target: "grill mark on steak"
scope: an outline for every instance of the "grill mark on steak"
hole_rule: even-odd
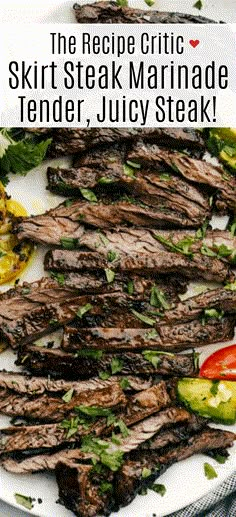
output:
[[[140,137],[146,141],[152,141],[159,144],[169,145],[173,148],[175,148],[196,150],[202,152],[205,150],[205,143],[200,134],[194,130],[189,128],[83,128],[60,128],[47,131],[53,139],[49,149],[49,156],[55,157],[67,154],[81,153],[97,147],[106,146],[112,146],[111,149],[119,143],[123,143],[138,140]],[[36,128],[30,131],[40,134],[43,130]]]
[[[0,462],[4,469],[12,473],[23,474],[48,470],[53,471],[59,461],[74,461],[85,462],[91,460],[92,454],[82,452],[80,449],[76,448],[43,454],[38,454],[28,457],[24,457],[24,452],[15,454],[15,456],[11,457],[2,455]],[[191,436],[191,434],[200,430],[206,426],[206,420],[195,415],[192,415],[188,422],[178,424],[174,427],[167,428],[161,431],[150,440],[141,444],[139,449],[130,452],[130,457],[134,459],[141,449],[147,450],[157,450],[171,444],[177,444]]]
[[[9,416],[14,416],[23,417],[27,419],[43,420],[45,422],[59,422],[70,415],[76,416],[75,407],[80,405],[110,408],[116,411],[128,403],[119,384],[114,382],[112,385],[94,390],[85,390],[78,394],[72,393],[72,399],[68,402],[64,402],[62,398],[50,396],[45,394],[35,397],[29,397],[3,390],[0,391],[0,412]]]
[[[149,349],[153,350],[178,351],[222,341],[233,339],[234,333],[235,317],[228,317],[220,320],[214,319],[209,321],[204,324],[198,320],[194,320],[188,323],[181,323],[173,326],[164,324],[156,327],[157,331],[154,335],[146,329],[138,328],[126,328],[124,329],[113,327],[80,328],[80,329],[67,326],[63,335],[62,348],[66,351],[75,351],[83,349],[98,349],[108,351],[131,350]]]
[[[223,201],[223,208],[225,208],[225,204],[230,210],[236,211],[236,181],[234,177],[230,176],[226,178],[224,169],[222,167],[213,165],[210,163],[203,160],[198,160],[184,154],[161,148],[155,145],[151,145],[138,141],[128,153],[128,160],[136,162],[146,166],[153,167],[165,165],[175,170],[186,179],[198,184],[208,185],[210,187],[215,191],[217,190],[217,197],[216,206],[221,209],[221,204]]]
[[[119,374],[124,375],[142,375],[159,374],[165,376],[194,376],[195,373],[194,358],[193,354],[177,355],[179,354],[166,355],[165,353],[161,354],[157,366],[146,360],[142,354],[128,352],[120,354],[118,353],[114,354],[104,353],[101,358],[96,357],[82,356],[64,352],[58,349],[48,349],[32,345],[22,346],[18,353],[17,365],[21,365],[32,372],[36,375],[52,375],[52,377],[61,377],[72,380],[85,379],[89,377],[98,375],[102,371],[110,371],[112,359],[118,359],[122,367]]]
[[[136,9],[129,7],[122,7],[111,1],[107,2],[101,2],[85,5],[74,4],[74,6],[76,19],[78,23],[136,23],[137,24],[150,23],[217,23],[201,16],[172,12],[164,12]]]
[[[211,308],[234,314],[236,311],[236,292],[234,291],[223,288],[219,288],[212,290],[208,290],[196,296],[187,299],[183,302],[179,302],[173,309],[165,311],[165,321],[172,324],[177,321],[188,321],[199,317],[203,313],[204,309]]]
[[[136,203],[140,204],[140,213],[142,213],[141,208],[144,208],[147,217],[149,212],[153,211],[153,216],[157,215],[156,222],[150,223],[146,222],[146,224],[160,226],[158,222],[158,209],[162,212],[163,221],[162,226],[174,224],[173,225],[189,227],[200,226],[206,218],[210,216],[209,199],[196,188],[187,182],[173,175],[169,175],[168,181],[164,181],[161,175],[156,172],[137,171],[134,179],[126,175],[123,166],[122,160],[113,164],[113,175],[110,169],[110,161],[108,157],[105,161],[104,153],[101,152],[101,161],[104,165],[98,169],[91,169],[89,166],[78,169],[55,169],[49,168],[47,173],[49,184],[49,190],[67,195],[76,194],[80,196],[80,188],[92,188],[100,186],[99,180],[107,179],[111,184],[105,184],[104,191],[107,193],[114,192],[117,186],[122,187],[124,191],[132,196],[132,198],[127,198],[129,204],[122,203],[117,200],[115,205],[113,205],[113,218],[118,209],[126,206],[126,210],[130,209],[130,216],[128,216],[128,222],[132,223],[132,211],[134,208],[132,203]],[[92,208],[95,212],[100,206],[94,205],[90,210],[90,215],[83,209],[83,222],[87,222],[87,224],[93,224],[91,217]],[[103,206],[103,211],[107,212],[112,209],[107,204]],[[142,226],[142,222],[138,222],[134,223]],[[170,219],[170,213],[172,216],[172,222]],[[114,169],[116,164],[117,170]]]
[[[154,452],[140,452],[138,461],[127,460],[121,468],[116,477],[115,490],[117,501],[120,505],[124,506],[130,503],[140,489],[142,485],[151,485],[155,478],[163,472],[163,466],[165,469],[176,462],[187,458],[197,453],[205,453],[222,447],[225,448],[232,446],[235,438],[235,434],[230,432],[209,428],[193,435],[186,441],[178,446],[171,447],[166,451]],[[145,481],[142,477],[142,469],[146,467],[150,469],[153,475]]]

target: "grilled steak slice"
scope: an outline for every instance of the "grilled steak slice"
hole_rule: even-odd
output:
[[[165,450],[158,452],[140,452],[139,459],[135,461],[129,459],[125,462],[116,476],[115,491],[118,504],[124,506],[130,503],[143,485],[150,486],[153,482],[155,478],[174,463],[187,458],[197,453],[205,453],[215,449],[231,447],[235,438],[235,434],[230,432],[207,428],[203,430],[199,433],[195,434],[182,444],[171,447],[166,451]],[[146,480],[142,478],[142,472],[143,468],[148,468],[152,471],[152,475]]]
[[[111,1],[109,2],[97,2],[93,4],[83,5],[75,4],[74,6],[76,19],[78,23],[137,23],[139,24],[148,23],[217,23],[204,17],[172,12],[165,12],[135,9],[130,7],[121,7],[115,2]]]
[[[140,137],[146,141],[152,141],[159,144],[171,145],[172,148],[188,149],[196,149],[202,151],[206,148],[204,141],[199,133],[192,129],[186,128],[89,128],[85,129],[79,128],[58,128],[60,129],[48,130],[53,139],[49,149],[49,154],[53,157],[67,154],[80,153],[103,145],[115,147],[119,143],[123,143],[138,140]],[[35,129],[33,132],[40,133],[40,129]]]
[[[72,396],[70,402],[65,402],[62,398],[50,396],[45,394],[35,397],[30,397],[24,396],[4,390],[0,391],[0,412],[6,415],[23,417],[29,419],[42,420],[46,422],[59,422],[71,415],[76,415],[74,408],[81,405],[112,408],[114,411],[127,404],[126,398],[119,384],[114,382],[112,385],[100,389],[92,390],[88,389],[78,394],[72,392]],[[157,387],[153,386],[152,390]]]
[[[120,354],[118,353],[114,354],[104,353],[97,351],[81,351],[76,354],[66,353],[59,349],[50,349],[29,345],[21,348],[18,354],[17,364],[23,366],[37,375],[52,375],[52,377],[61,377],[72,380],[83,379],[97,375],[103,371],[113,371],[119,369],[119,374],[124,375],[142,375],[159,374],[165,376],[191,376],[195,375],[194,354],[181,355],[175,354],[168,355],[163,353],[159,355],[156,367],[141,354],[129,352]],[[115,364],[118,365],[115,369]]]
[[[216,204],[220,209],[223,202],[223,209],[226,205],[229,209],[236,211],[236,181],[234,177],[225,175],[225,173],[222,167],[212,165],[212,164],[203,160],[199,160],[192,158],[187,155],[161,148],[155,145],[146,144],[142,142],[137,142],[128,154],[128,160],[133,161],[146,166],[155,167],[158,165],[166,165],[187,179],[198,184],[208,185],[212,189],[217,192],[217,199]]]
[[[0,465],[6,470],[13,473],[20,474],[25,474],[35,472],[46,471],[44,470],[54,471],[56,466],[59,461],[68,461],[66,460],[75,461],[89,461],[92,456],[91,454],[82,452],[81,450],[76,448],[77,449],[71,449],[63,450],[56,452],[51,452],[47,453],[37,454],[27,457],[25,457],[23,452],[21,453],[16,453],[13,457],[3,455],[0,459]]]
[[[59,461],[79,461],[80,463],[89,461],[92,455],[88,453],[84,453],[79,448],[75,448],[44,454],[37,454],[29,457],[25,457],[24,452],[20,453],[16,453],[15,457],[3,456],[0,459],[0,463],[4,469],[10,472],[18,474],[25,474],[31,472],[37,472],[47,470],[53,471]],[[183,424],[181,421],[174,426],[163,430],[158,433],[153,438],[146,442],[141,443],[140,447],[137,452],[141,449],[148,450],[156,450],[167,446],[171,444],[178,444],[183,440],[187,439],[194,433],[206,426],[206,420],[191,414],[191,418]],[[130,452],[131,458],[136,456],[136,450]],[[179,418],[180,413],[178,413]]]
[[[208,290],[196,296],[189,298],[183,302],[179,302],[175,308],[169,311],[165,311],[165,321],[172,324],[177,321],[186,321],[191,320],[205,314],[204,313],[205,309],[213,308],[228,313],[235,313],[236,309],[236,291],[231,290],[226,288],[220,288],[212,290]]]
[[[134,296],[139,299],[149,300],[152,290],[154,284],[165,296],[167,303],[171,305],[179,300],[179,294],[185,294],[187,287],[187,281],[183,278],[170,275],[168,277],[155,275],[151,278],[134,275],[116,274],[113,282],[108,285],[105,272],[101,270],[89,272],[85,271],[79,272],[62,272],[60,268],[60,250],[55,250],[55,253],[49,254],[45,257],[45,269],[50,271],[52,277],[58,281],[59,285],[76,289],[78,294],[87,293],[95,293],[116,292],[118,291],[127,292],[130,296]],[[56,257],[59,257],[58,265]]]
[[[15,349],[19,344],[30,342],[48,333],[52,330],[74,319],[79,306],[86,304],[89,299],[85,296],[78,296],[77,290],[59,286],[58,283],[48,278],[42,278],[41,280],[31,283],[25,283],[0,295],[0,335]]]
[[[223,261],[215,257],[204,255],[201,253],[193,253],[193,259],[179,252],[173,253],[159,249],[144,252],[138,251],[138,247],[143,246],[141,241],[137,246],[137,253],[120,255],[112,264],[112,270],[120,273],[133,274],[151,276],[159,274],[173,274],[180,273],[188,278],[203,278],[207,280],[219,281],[234,280],[234,276],[229,266]],[[109,269],[111,265],[108,260],[107,256],[103,256],[103,250],[99,248],[99,252],[76,251],[58,250],[50,252],[45,256],[45,269],[56,269],[60,271],[72,271],[76,272],[89,270],[93,271]],[[122,237],[117,232],[118,239]],[[54,262],[54,257],[59,259]],[[117,243],[117,249],[121,246]],[[124,247],[126,242],[123,242]]]
[[[198,416],[194,414],[191,414],[191,418],[187,422],[178,424],[172,427],[163,430],[155,435],[152,439],[147,442],[142,443],[138,450],[131,451],[130,458],[134,459],[138,459],[139,451],[141,450],[152,451],[160,449],[165,448],[170,445],[178,444],[182,441],[188,439],[194,433],[198,432],[204,428],[206,428],[207,423],[206,419]]]
[[[122,187],[125,192],[133,197],[125,197],[129,204],[131,212],[134,204],[146,210],[146,215],[148,215],[148,209],[158,213],[159,209],[163,214],[163,221],[162,226],[169,224],[188,227],[200,226],[202,223],[210,214],[209,200],[196,188],[186,181],[179,178],[174,175],[166,175],[143,171],[140,172],[136,170],[135,176],[130,177],[126,172],[121,160],[113,174],[110,170],[111,166],[110,159],[107,158],[107,167],[105,168],[103,153],[101,151],[101,160],[103,167],[98,166],[98,169],[92,169],[88,166],[77,169],[55,169],[49,168],[48,173],[49,189],[66,195],[76,194],[80,196],[80,188],[91,188],[98,187],[105,184],[105,192],[114,192],[118,186]],[[85,208],[83,214],[83,222],[90,224],[92,207],[90,210],[90,218]],[[113,207],[113,212],[120,207],[125,207],[124,203],[117,202]],[[167,216],[171,213],[173,217],[172,223]],[[99,210],[99,206],[94,205],[94,210]],[[106,204],[103,209],[105,211],[109,210]],[[132,223],[132,214],[129,220]],[[112,163],[114,170],[116,165]],[[156,224],[158,227],[158,220]]]
[[[234,335],[235,317],[228,317],[220,320],[212,319],[207,322],[202,322],[198,320],[194,320],[190,322],[177,324],[173,326],[169,325],[162,325],[151,331],[146,329],[138,328],[126,328],[126,329],[106,327],[86,328],[80,328],[66,327],[63,335],[62,348],[66,351],[75,351],[83,349],[98,349],[108,351],[151,349],[150,350],[178,351],[197,346],[201,346],[216,342],[232,339]]]
[[[33,396],[37,395],[38,396],[46,393],[51,394],[57,394],[62,396],[70,390],[72,389],[74,394],[78,394],[88,391],[86,390],[94,391],[109,387],[111,390],[115,384],[124,380],[124,377],[115,375],[106,380],[101,380],[99,377],[91,378],[85,381],[75,382],[77,381],[72,382],[61,379],[52,379],[49,377],[34,377],[21,373],[2,371],[0,371],[0,390],[6,390],[23,395]],[[125,376],[128,385],[123,389],[126,391],[140,391],[145,390],[156,384],[155,378],[151,377],[145,379],[140,377],[130,376]]]

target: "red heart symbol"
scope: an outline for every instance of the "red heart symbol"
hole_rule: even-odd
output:
[[[192,38],[189,42],[192,47],[195,48],[199,45],[200,41],[198,39],[196,40],[192,40]]]

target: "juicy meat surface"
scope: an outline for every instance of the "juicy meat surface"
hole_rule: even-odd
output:
[[[61,377],[72,380],[81,379],[85,379],[99,374],[99,372],[106,371],[110,372],[115,360],[119,365],[119,374],[124,375],[143,375],[158,374],[166,376],[191,376],[195,375],[194,354],[181,355],[175,354],[168,355],[163,352],[159,357],[158,363],[155,367],[150,361],[146,360],[143,354],[129,352],[112,354],[106,353],[102,354],[78,352],[74,354],[64,352],[58,349],[51,349],[43,348],[31,345],[20,348],[18,355],[17,364],[26,368],[36,375],[50,375],[53,377]]]
[[[204,17],[172,12],[165,12],[145,10],[136,9],[129,7],[122,7],[116,4],[118,3],[112,1],[106,2],[101,1],[96,3],[83,5],[75,4],[74,6],[76,19],[78,23],[135,23],[137,24],[148,23],[216,23]]]
[[[158,165],[166,165],[191,182],[199,184],[207,185],[217,192],[217,200],[216,205],[221,209],[221,202],[229,208],[234,211],[236,210],[236,179],[230,175],[226,175],[224,170],[222,167],[213,165],[210,163],[203,160],[198,160],[190,157],[185,154],[164,149],[155,145],[151,145],[138,141],[128,153],[128,160],[136,162],[145,166],[154,167],[154,168]]]
[[[140,138],[140,137],[146,141],[152,141],[156,143],[170,145],[174,148],[205,150],[205,145],[204,141],[199,133],[192,129],[186,128],[96,128],[89,128],[85,129],[79,128],[61,128],[48,131],[53,140],[48,152],[52,157],[61,155],[85,152],[93,148],[104,146],[113,146],[119,143],[134,141]],[[38,133],[43,132],[36,128],[34,132]]]
[[[154,331],[141,328],[126,328],[124,329],[113,327],[78,328],[70,326],[66,327],[63,335],[62,348],[66,351],[74,351],[93,348],[106,351],[133,350],[147,349],[154,350],[178,351],[197,346],[201,346],[216,342],[232,339],[234,335],[235,317],[228,317],[220,320],[214,319],[207,322],[202,322],[199,320],[195,320],[185,323],[180,323],[173,325],[163,325],[155,327]]]
[[[127,404],[126,398],[119,384],[114,382],[112,385],[94,390],[89,389],[77,394],[72,393],[71,401],[66,402],[61,398],[45,394],[35,397],[22,396],[21,394],[11,393],[4,390],[0,391],[0,412],[6,415],[23,417],[31,420],[33,419],[48,422],[58,421],[59,422],[70,415],[76,415],[74,408],[81,405],[88,406],[93,406],[107,408],[112,408],[116,410]]]

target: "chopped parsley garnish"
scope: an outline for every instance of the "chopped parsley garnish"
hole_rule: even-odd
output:
[[[103,480],[100,484],[100,485],[99,489],[100,493],[106,493],[106,492],[114,490],[113,489],[113,485],[111,483],[104,481]]]
[[[81,320],[84,315],[85,314],[93,308],[93,306],[89,303],[85,305],[80,307],[77,312],[76,314]]]
[[[119,372],[123,369],[123,361],[120,359],[116,357],[113,357],[111,363],[111,369],[112,375],[113,375]]]
[[[112,270],[108,268],[107,268],[103,271],[105,271],[106,278],[108,283],[112,283],[114,281],[115,277],[115,272]]]
[[[99,232],[99,237],[103,245],[106,246],[109,244],[109,241],[106,237],[102,232]]]
[[[96,360],[100,360],[101,359],[103,355],[103,351],[101,350],[85,349],[81,349],[83,350],[79,350],[75,353],[75,357],[86,357],[91,358]]]
[[[171,251],[174,252],[180,253],[189,257],[189,258],[193,258],[193,250],[192,252],[191,247],[194,243],[195,241],[196,240],[191,237],[187,237],[179,241],[175,244],[169,239],[167,239],[160,235],[156,234],[155,233],[154,238],[157,240]]]
[[[128,437],[130,433],[126,425],[122,419],[118,419],[120,420],[114,422],[114,427],[115,427],[119,428],[120,432],[124,438]]]
[[[33,500],[30,496],[26,496],[18,493],[15,493],[14,496],[17,504],[21,505],[22,506],[28,510],[31,510],[33,507]]]
[[[130,279],[127,283],[127,291],[129,295],[133,295],[134,291],[134,282],[131,280]]]
[[[69,403],[71,400],[73,396],[74,390],[72,387],[71,389],[66,392],[62,398],[63,401],[67,403]]]
[[[207,321],[212,318],[220,320],[222,319],[224,315],[224,311],[219,311],[213,308],[211,309],[204,309],[202,319],[202,324],[204,325],[206,322]]]
[[[236,291],[236,281],[232,283],[226,284],[224,288],[227,290]]]
[[[160,351],[144,350],[142,353],[142,354],[147,361],[151,362],[154,367],[156,368],[159,364],[161,359],[160,360],[160,355],[170,356],[174,357],[174,354]]]
[[[154,329],[146,333],[144,337],[147,339],[157,339],[155,338],[159,337],[159,333]]]
[[[58,283],[60,286],[64,286],[65,280],[65,275],[63,273],[59,273],[51,272],[50,274],[51,278],[55,279]]]
[[[123,165],[124,173],[125,175],[133,179],[136,179],[135,174],[135,169],[126,164]]]
[[[142,470],[142,471],[141,475],[143,479],[145,479],[149,477],[151,477],[149,476],[153,473],[152,472],[149,468],[144,467]]]
[[[46,154],[48,148],[52,140],[50,139],[36,143],[34,138],[21,139],[17,141],[13,139],[13,135],[10,129],[2,128],[0,131],[0,161],[1,181],[5,184],[7,183],[8,179],[7,175],[10,173],[24,175],[30,170],[39,165],[43,160]]]
[[[201,228],[199,228],[196,232],[196,239],[202,239],[206,237],[206,233],[209,223],[209,222],[207,219],[203,224]]]
[[[166,488],[165,485],[161,484],[157,484],[155,483],[149,487],[152,490],[159,494],[163,497],[164,496],[166,492]]]
[[[153,286],[151,290],[150,303],[153,307],[161,307],[165,310],[168,310],[170,307],[166,300],[164,293],[159,289],[155,286]]]
[[[99,375],[98,373],[100,379],[102,380],[106,380],[110,378],[111,376],[111,374],[107,371],[101,371],[100,373],[99,371]]]
[[[194,7],[199,10],[201,10],[203,7],[203,2],[202,0],[198,0],[193,4],[193,8]]]
[[[110,184],[114,182],[115,181],[111,178],[107,177],[104,176],[104,177],[99,178],[98,183],[101,184]]]
[[[67,430],[66,438],[68,439],[77,433],[79,424],[80,424],[79,419],[79,417],[73,417],[69,420],[64,420],[60,423],[60,427]]]
[[[127,161],[126,163],[130,166],[134,168],[140,169],[141,167],[141,165],[135,162],[127,160]]]
[[[128,5],[128,0],[116,0],[116,4],[121,7],[127,7]]]
[[[171,178],[170,174],[166,173],[163,173],[159,175],[160,180],[163,181],[170,181],[171,179]]]
[[[108,408],[99,407],[95,406],[91,406],[79,405],[81,406],[76,406],[75,409],[78,412],[80,412],[92,418],[103,417],[107,417],[111,415],[112,413],[112,411]]]
[[[108,262],[112,262],[118,259],[119,258],[119,254],[115,251],[111,250],[109,250],[107,256],[107,258]]]
[[[121,379],[119,383],[121,388],[124,390],[128,389],[130,387],[130,383],[128,379],[124,377],[125,378]]]
[[[230,232],[233,238],[236,234],[236,219],[230,226]]]
[[[156,322],[154,319],[150,318],[147,316],[136,311],[137,310],[132,309],[131,311],[136,318],[150,326],[154,326]]]
[[[79,240],[77,238],[65,237],[61,237],[60,242],[60,243],[64,249],[72,250],[76,248],[78,245]]]
[[[218,380],[212,380],[212,385],[210,389],[210,393],[214,396],[216,396],[218,392],[219,384],[220,381]]]
[[[123,451],[108,452],[107,450],[109,447],[109,443],[89,435],[82,438],[82,442],[81,449],[84,452],[93,453],[98,456],[100,462],[114,472],[118,470],[121,466],[123,462]]]
[[[220,464],[224,464],[228,459],[228,457],[217,453],[218,454],[214,454],[213,456],[214,460],[218,462]]]
[[[218,475],[213,467],[208,463],[204,463],[204,473],[207,479],[210,480],[218,477]]]
[[[97,202],[97,198],[95,194],[92,190],[85,188],[80,188],[81,195],[87,200],[91,202]]]

